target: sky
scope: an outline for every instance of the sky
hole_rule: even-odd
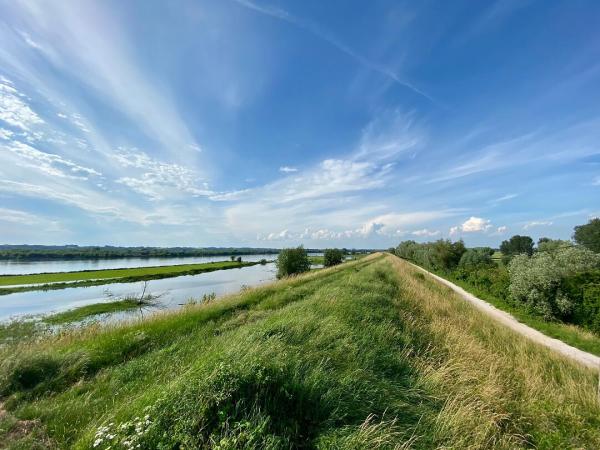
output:
[[[600,213],[600,2],[539,0],[453,1],[301,1],[253,0],[22,1],[0,0],[0,243],[179,246],[328,247],[385,248],[406,240],[463,239],[467,245],[494,246],[514,234],[569,239],[574,228]]]

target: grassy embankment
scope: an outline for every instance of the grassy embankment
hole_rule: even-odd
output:
[[[88,286],[112,283],[124,283],[196,274],[213,271],[240,268],[260,264],[260,262],[219,261],[219,262],[162,266],[128,268],[116,269],[93,270],[17,275],[0,275],[0,295],[5,294],[30,290],[62,289],[68,287]],[[7,288],[2,286],[12,286]]]
[[[183,448],[417,448],[600,448],[600,407],[596,394],[597,377],[592,372],[572,364],[491,321],[453,293],[393,256],[369,258],[253,289],[206,305],[193,307],[127,325],[89,328],[34,342],[23,342],[0,348],[0,393],[6,413],[0,414],[0,440],[10,448],[90,448],[96,440],[98,448]]]

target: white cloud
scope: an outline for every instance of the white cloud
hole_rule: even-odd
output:
[[[152,200],[161,200],[177,192],[197,196],[209,196],[217,194],[210,190],[206,184],[200,181],[198,174],[194,171],[178,164],[166,163],[151,157],[146,153],[135,148],[120,147],[118,151],[112,155],[115,162],[122,168],[128,168],[139,169],[139,175],[133,176],[125,176],[117,179],[116,182],[124,185]]]
[[[4,129],[0,128],[0,139],[5,140],[10,140],[14,134],[11,130]]]
[[[419,237],[424,236],[431,237],[436,236],[440,234],[440,230],[435,230],[435,231],[425,228],[420,230],[416,230],[411,233],[412,234]]]
[[[472,216],[459,226],[454,226],[450,228],[450,234],[454,235],[460,232],[470,233],[475,232],[479,232],[486,231],[492,227],[490,220],[485,219],[477,217]]]
[[[301,232],[290,231],[287,229],[281,232],[274,232],[263,236],[259,233],[260,240],[302,240],[306,239],[319,240],[334,240],[355,238],[366,239],[376,236],[390,238],[402,237],[407,233],[401,229],[400,226],[422,223],[452,214],[450,211],[420,211],[409,213],[397,213],[382,215],[366,221],[362,226],[354,229],[349,229],[333,230],[329,228],[323,228],[311,229],[310,227],[306,228]],[[412,234],[420,236],[424,235],[433,236],[440,234],[440,231],[431,231],[426,229],[414,231]]]
[[[25,97],[16,90],[12,82],[3,77],[0,77],[0,119],[10,125],[17,128],[28,131],[34,126],[45,122],[21,99]]]
[[[44,2],[33,2],[11,4],[13,15],[28,27],[20,32],[24,40],[39,52],[38,57],[45,59],[64,75],[78,80],[104,97],[106,101],[127,118],[144,134],[156,142],[165,153],[182,155],[182,150],[195,143],[168,90],[155,84],[153,79],[136,64],[137,56],[127,34],[127,29],[119,16],[103,5],[93,5],[83,2],[68,6],[61,2],[51,6]],[[32,85],[38,86],[47,93],[49,84],[45,79],[46,75],[36,66],[25,61],[17,54],[8,51],[0,56],[4,64],[10,65]],[[80,117],[69,117],[73,124],[86,133],[90,128]],[[28,111],[15,104],[14,110],[18,106],[21,113],[14,121],[23,124]],[[36,119],[30,114],[29,121]],[[31,37],[35,32],[35,42]]]
[[[39,218],[36,216],[26,212],[12,209],[4,208],[0,208],[0,221],[23,224],[26,225],[32,225],[39,222]]]
[[[294,167],[287,166],[283,166],[279,168],[279,171],[285,173],[291,173],[298,172],[298,169]]]
[[[536,227],[550,226],[554,223],[551,221],[531,221],[527,223],[523,226],[524,231]]]
[[[48,175],[67,178],[80,179],[87,179],[88,176],[101,176],[102,174],[94,169],[80,165],[57,154],[47,153],[41,151],[27,144],[17,141],[13,141],[3,147],[19,157],[17,164],[23,166],[33,168]]]
[[[506,232],[508,229],[508,227],[506,226],[501,226],[497,228],[497,232],[498,234],[502,234]]]

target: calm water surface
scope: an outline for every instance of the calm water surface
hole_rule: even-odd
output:
[[[132,258],[114,259],[80,260],[34,261],[0,261],[0,275],[5,274],[25,274],[51,272],[59,272],[121,268],[157,266],[165,265],[186,264],[200,263],[229,260],[228,256],[211,256],[207,257],[187,257],[165,258]],[[241,255],[244,261],[259,261],[262,259],[273,260],[277,258],[277,254],[260,254],[256,255]]]
[[[191,298],[200,300],[204,294],[214,293],[218,296],[237,292],[244,286],[255,286],[272,281],[276,278],[276,268],[274,263],[258,265],[236,269],[223,270],[194,275],[148,281],[147,293],[161,296],[158,301],[162,309],[173,309],[179,307]],[[117,283],[98,286],[70,288],[58,290],[24,292],[0,296],[0,322],[25,316],[44,314],[63,311],[77,307],[107,301],[130,294],[141,295],[142,282],[133,283]],[[208,259],[194,258],[169,258],[168,264],[178,264],[195,261],[204,262]],[[265,255],[244,256],[246,261],[263,259]],[[117,267],[124,267],[124,260],[107,260]],[[60,262],[44,262],[43,264],[61,263],[65,264],[80,263],[88,263],[88,261],[74,261]],[[131,265],[135,267],[140,266],[140,259]],[[168,259],[160,259],[162,265]],[[147,265],[157,265],[155,258],[153,263]],[[222,256],[214,260],[223,260]],[[112,299],[108,297],[108,293],[112,294]],[[67,270],[82,270],[80,265],[78,269]]]

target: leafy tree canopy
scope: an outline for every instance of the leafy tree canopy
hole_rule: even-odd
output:
[[[590,220],[587,224],[578,226],[575,227],[573,237],[576,243],[581,245],[596,253],[600,253],[600,218],[595,218]]]

